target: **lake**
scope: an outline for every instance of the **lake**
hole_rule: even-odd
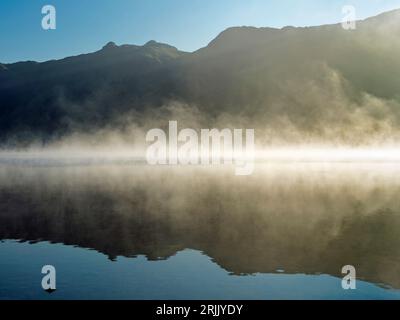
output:
[[[200,166],[151,166],[135,161],[75,161],[3,157],[0,161],[0,299],[400,299],[400,164],[379,162],[257,163],[252,176],[235,176],[233,166],[204,167]],[[41,288],[41,267],[50,264],[57,269],[57,290],[50,295]],[[341,269],[344,265],[353,265],[357,272],[357,290],[343,290]]]

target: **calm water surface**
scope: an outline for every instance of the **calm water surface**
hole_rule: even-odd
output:
[[[0,299],[312,299],[400,299],[400,165],[387,163],[348,163],[258,164],[252,176],[238,177],[230,167],[150,167],[145,165],[84,163],[14,162],[9,159],[0,163],[0,279]],[[47,263],[57,268],[57,291],[49,295],[41,289],[41,267]],[[341,268],[350,264],[357,268],[357,290],[346,291],[341,288]]]

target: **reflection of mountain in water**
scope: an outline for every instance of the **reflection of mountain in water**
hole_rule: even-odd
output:
[[[45,240],[94,249],[107,254],[112,259],[119,255],[130,256],[144,254],[150,259],[167,258],[184,248],[198,249],[213,258],[216,263],[235,274],[268,273],[283,269],[288,273],[325,273],[340,276],[341,267],[350,263],[356,267],[359,278],[400,288],[399,268],[400,264],[400,200],[398,196],[400,187],[399,171],[384,164],[356,166],[338,164],[328,168],[310,164],[301,166],[283,165],[261,165],[257,167],[257,175],[246,177],[235,177],[230,170],[211,168],[181,168],[177,170],[170,168],[150,168],[143,166],[33,167],[0,166],[0,239]]]

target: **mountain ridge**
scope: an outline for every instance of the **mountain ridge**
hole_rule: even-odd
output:
[[[259,27],[243,25],[244,26],[233,26],[227,28],[221,32],[205,46],[191,52],[186,53],[195,53],[214,43],[222,36],[227,33],[234,31],[251,30],[256,32],[259,31],[269,31],[274,32],[278,31],[299,30],[303,30],[315,28],[336,26],[337,27],[341,27],[341,22],[328,24],[307,26],[297,26],[287,25],[283,27],[279,28],[269,27]],[[46,62],[63,60],[69,58],[98,52],[110,46],[115,48],[124,47],[135,47],[139,48],[148,46],[150,44],[154,44],[161,45],[175,49],[182,52],[185,52],[169,44],[161,43],[154,40],[150,40],[141,46],[133,44],[124,44],[118,45],[114,42],[110,41],[107,43],[100,49],[96,51],[69,56],[63,58],[57,59],[52,59],[40,62],[35,61],[33,60],[19,61],[8,63],[2,63],[0,60],[0,68],[15,64],[22,63],[46,63]],[[364,19],[360,19],[356,20],[357,23],[369,21],[378,20],[384,17],[389,17],[393,15],[400,15],[400,8],[383,12],[373,16]]]
[[[284,139],[302,139],[306,137],[321,137],[328,140],[337,139],[356,141],[374,140],[376,136],[393,138],[400,126],[400,63],[397,58],[400,48],[400,10],[394,10],[357,22],[357,30],[345,30],[338,24],[313,27],[286,27],[280,28],[231,27],[223,31],[205,47],[190,53],[181,51],[172,46],[152,40],[141,46],[109,42],[98,51],[46,62],[19,62],[11,64],[0,64],[0,138],[4,141],[24,140],[28,135],[45,141],[64,136],[76,131],[87,132],[110,126],[121,117],[143,123],[147,113],[158,112],[169,118],[176,115],[164,114],[164,107],[177,102],[201,113],[209,125],[222,126],[242,126],[243,122]]]

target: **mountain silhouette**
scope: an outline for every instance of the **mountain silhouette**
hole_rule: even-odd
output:
[[[308,136],[329,140],[335,138],[358,142],[378,137],[395,138],[399,130],[400,116],[400,59],[400,10],[395,10],[358,22],[355,30],[346,30],[339,24],[310,27],[259,28],[249,27],[235,27],[225,30],[206,46],[192,53],[183,52],[169,45],[151,41],[142,46],[120,45],[110,42],[97,52],[40,63],[29,61],[10,64],[0,64],[0,138],[4,141],[29,143],[33,139],[39,139],[45,143],[75,132],[92,132],[110,125],[128,113],[135,122],[142,119],[147,110],[157,110],[169,103],[176,102],[195,107],[209,119],[210,126],[216,124],[229,126],[240,125],[246,118],[247,124],[288,140]],[[221,121],[227,114],[231,117],[230,121]]]

